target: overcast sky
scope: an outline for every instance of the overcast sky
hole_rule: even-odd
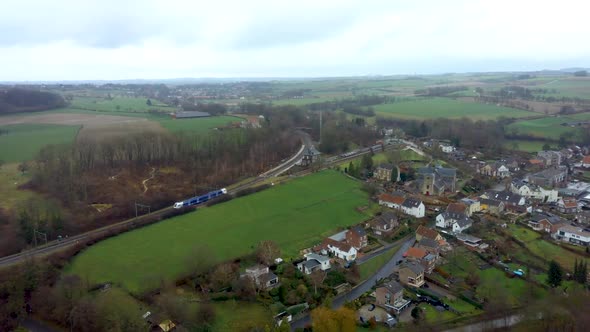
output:
[[[0,81],[25,80],[144,79],[191,77],[303,77],[439,73],[452,72],[556,69],[568,67],[590,67],[590,3],[584,0],[537,1],[509,0],[470,1],[368,0],[361,1],[331,0],[257,0],[237,1],[215,0],[4,0],[0,7]]]

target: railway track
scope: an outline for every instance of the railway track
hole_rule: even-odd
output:
[[[124,230],[128,230],[141,224],[145,221],[154,218],[160,217],[173,210],[171,206],[150,213],[76,235],[60,240],[55,240],[47,243],[36,248],[0,258],[0,268],[12,265],[31,258],[51,254],[59,251],[68,247],[91,239],[96,236],[106,235],[113,232]],[[301,139],[304,143],[297,153],[284,163],[264,173],[259,176],[228,190],[228,194],[234,194],[245,189],[251,188],[271,178],[279,175],[285,172],[296,164],[303,156],[305,150],[312,142],[308,139]],[[383,147],[376,149],[373,147],[358,150],[354,153],[346,156],[340,156],[327,160],[321,169],[329,168],[329,167],[358,157],[370,153],[383,151]],[[304,176],[313,173],[309,168],[292,174],[294,176]],[[394,146],[386,146],[384,150],[385,152]],[[205,206],[197,206],[198,209]]]

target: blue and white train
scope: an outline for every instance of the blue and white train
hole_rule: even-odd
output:
[[[195,205],[203,203],[227,193],[227,192],[226,188],[221,188],[223,189],[216,190],[203,195],[194,197],[183,201],[177,202],[172,206],[176,209],[179,209],[183,207]]]

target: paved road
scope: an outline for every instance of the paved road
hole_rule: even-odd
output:
[[[353,301],[372,288],[378,280],[388,277],[392,273],[397,261],[401,260],[403,254],[408,248],[412,246],[416,239],[412,238],[405,241],[402,246],[386,264],[372,276],[354,288],[349,292],[336,297],[333,301],[333,308],[336,309],[342,306],[347,302]],[[310,315],[308,314],[297,320],[291,322],[291,330],[294,330],[298,328],[303,328],[311,323]]]

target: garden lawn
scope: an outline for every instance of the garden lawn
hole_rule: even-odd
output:
[[[367,218],[365,214],[356,211],[356,207],[368,204],[367,194],[360,190],[360,183],[334,171],[324,171],[309,176],[291,181],[264,191],[180,216],[105,240],[89,248],[74,259],[71,265],[66,268],[66,273],[78,274],[92,283],[115,282],[135,293],[159,287],[161,281],[170,282],[190,273],[190,266],[199,250],[203,250],[217,262],[228,260],[251,253],[261,240],[273,240],[281,247],[283,258],[298,257],[300,250],[315,245],[323,238],[344,227],[356,224]]]
[[[80,126],[73,126],[46,124],[18,124],[12,125],[0,126],[0,159],[6,162],[19,162],[33,159],[38,152],[46,145],[55,144],[69,143],[73,141],[77,134]]]
[[[530,112],[504,107],[480,103],[457,100],[446,98],[431,98],[427,99],[417,99],[410,101],[404,101],[378,105],[374,107],[376,114],[382,116],[406,119],[432,119],[441,117],[446,118],[458,118],[467,117],[476,120],[486,120],[495,119],[501,117],[517,118],[530,116],[535,114]]]

